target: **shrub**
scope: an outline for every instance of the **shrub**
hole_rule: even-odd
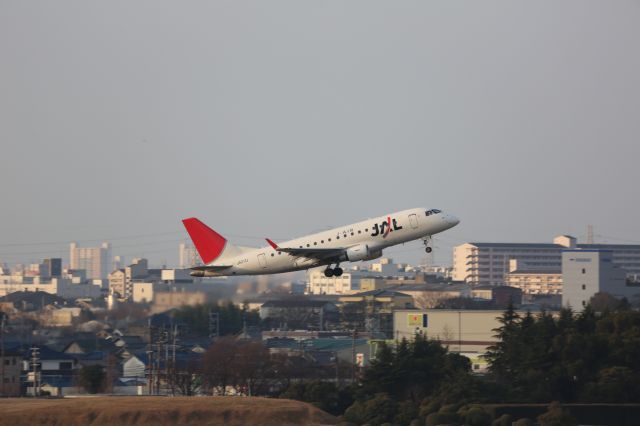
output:
[[[427,416],[426,421],[426,426],[435,426],[452,423],[453,421],[451,414],[439,413],[432,413]]]
[[[550,404],[547,412],[537,417],[541,426],[573,426],[578,424],[576,420],[568,411],[563,409],[560,404],[556,400]]]
[[[392,399],[386,394],[381,393],[366,401],[357,401],[345,411],[344,420],[361,425],[367,423],[373,426],[377,426],[389,422],[393,421],[398,412],[398,405],[396,401]]]
[[[492,426],[511,426],[513,422],[512,416],[508,414],[503,414],[502,416],[497,419],[493,421]]]
[[[469,409],[465,416],[465,424],[469,426],[491,426],[492,418],[490,414],[480,407],[476,406]]]

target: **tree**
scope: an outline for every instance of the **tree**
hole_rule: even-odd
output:
[[[91,365],[89,366],[84,366],[79,370],[78,377],[78,384],[90,394],[94,394],[104,391],[106,375],[102,366],[96,365]]]
[[[538,421],[541,426],[572,426],[578,424],[576,420],[568,411],[563,409],[559,403],[556,401],[551,403],[549,407],[547,412],[543,414],[538,417]]]
[[[424,398],[432,394],[447,382],[452,380],[459,374],[469,374],[471,365],[468,359],[458,354],[449,353],[438,341],[428,339],[419,333],[412,341],[402,340],[394,351],[386,345],[381,346],[376,358],[364,372],[360,394],[360,399],[365,399],[379,393],[385,393],[399,400],[408,399],[417,404]]]
[[[358,424],[368,424],[372,426],[378,426],[384,423],[393,421],[398,412],[398,403],[387,394],[381,393],[376,395],[372,398],[366,401],[357,401],[345,411],[344,418],[346,421]]]
[[[594,311],[598,312],[611,311],[615,311],[621,309],[628,309],[629,305],[627,299],[619,299],[606,292],[600,292],[593,295],[590,300],[589,304]]]
[[[341,415],[353,402],[352,393],[350,389],[346,388],[338,388],[335,383],[316,380],[309,382],[300,382],[292,384],[287,390],[280,395],[281,398],[293,399],[307,402],[323,410],[335,415]]]
[[[235,354],[237,347],[235,338],[231,337],[224,337],[217,340],[204,354],[202,368],[204,381],[206,389],[213,393],[220,395],[226,395],[230,387],[235,386],[235,375],[234,368]]]
[[[254,326],[260,324],[259,314],[255,311],[249,311],[246,306],[240,308],[230,301],[219,304],[205,304],[193,306],[185,306],[173,311],[173,317],[183,323],[187,325],[190,330],[199,335],[207,335],[209,331],[209,312],[218,313],[219,317],[220,333],[223,336],[240,333],[245,323],[248,326]]]

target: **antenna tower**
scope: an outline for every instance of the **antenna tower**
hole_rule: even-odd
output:
[[[593,225],[588,225],[587,228],[587,244],[594,244],[594,240]]]

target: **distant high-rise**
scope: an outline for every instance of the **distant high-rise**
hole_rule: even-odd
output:
[[[194,246],[184,243],[179,244],[179,269],[185,269],[190,268],[201,264],[199,256]]]
[[[99,247],[83,248],[79,247],[73,241],[70,245],[70,269],[77,270],[81,269],[85,270],[87,279],[99,279],[107,277],[111,263],[111,251],[109,243],[104,243]]]
[[[44,268],[44,272],[45,276],[50,277],[61,277],[62,271],[62,258],[48,258],[43,261]]]
[[[117,256],[113,256],[112,264],[110,272],[117,270],[122,269],[125,267],[125,260],[123,256],[115,255]]]

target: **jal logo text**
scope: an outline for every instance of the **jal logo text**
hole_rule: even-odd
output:
[[[384,239],[388,234],[389,232],[396,231],[402,229],[402,226],[398,226],[396,219],[392,219],[388,216],[387,220],[379,224],[377,223],[373,225],[372,230],[371,236],[376,236],[381,235]]]

